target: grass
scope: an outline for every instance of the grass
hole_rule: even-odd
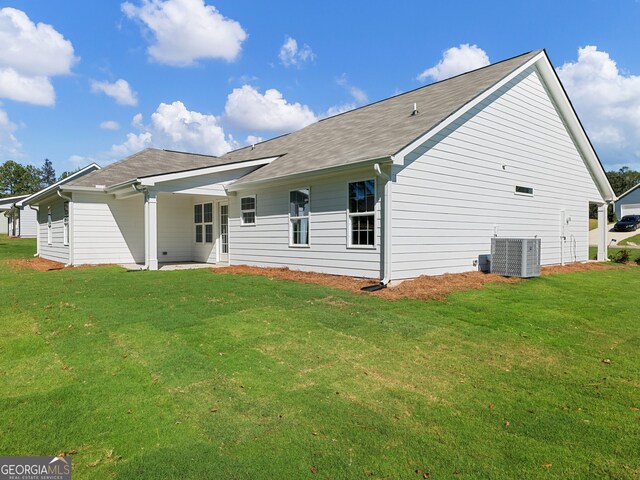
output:
[[[36,252],[36,239],[20,239],[10,238],[6,235],[2,234],[0,237],[0,259],[15,258],[27,258],[32,257]]]
[[[113,267],[45,272],[13,271],[0,262],[0,281],[4,293],[0,299],[0,451],[4,455],[74,453],[74,479],[252,478],[401,478],[460,479],[638,478],[640,470],[636,444],[640,433],[640,366],[636,357],[640,347],[635,303],[619,293],[619,284],[630,292],[640,290],[640,270],[625,268],[544,277],[511,285],[492,285],[482,290],[456,294],[440,302],[388,301],[326,288],[255,277],[213,274],[204,270],[164,272],[129,272]]]
[[[598,219],[589,218],[589,230],[593,230],[597,228],[598,226]]]
[[[627,238],[618,242],[618,245],[623,246],[629,245],[629,243],[632,243],[636,245],[636,246],[640,244],[640,234],[636,234],[636,235]]]

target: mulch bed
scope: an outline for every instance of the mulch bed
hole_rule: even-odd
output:
[[[423,276],[410,280],[406,280],[396,285],[367,294],[373,295],[390,300],[407,299],[429,300],[434,299],[441,299],[452,293],[472,289],[480,289],[489,283],[519,283],[521,279],[504,277],[497,275],[478,272],[467,272],[458,274],[447,274],[436,276]],[[285,268],[269,268],[246,266],[231,266],[210,270],[218,274],[233,274],[265,276],[271,279],[288,280],[303,283],[321,285],[345,290],[356,293],[366,294],[360,290],[364,287],[379,284],[376,280],[356,278],[292,270]],[[610,264],[589,262],[571,264],[564,266],[551,266],[542,268],[541,275],[548,275],[615,268]]]
[[[33,258],[13,259],[4,260],[3,262],[9,265],[14,270],[30,270],[43,271],[60,270],[66,267],[64,264],[45,259],[38,257]]]

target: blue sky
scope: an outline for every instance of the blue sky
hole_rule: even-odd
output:
[[[0,162],[9,159],[39,165],[49,157],[59,173],[94,161],[107,164],[147,146],[216,154],[304,126],[318,118],[406,91],[453,74],[540,48],[546,48],[606,168],[627,165],[640,170],[640,10],[639,0],[600,1],[482,2],[281,1],[267,2],[240,0],[134,0],[124,1],[16,0],[0,2],[0,63]]]

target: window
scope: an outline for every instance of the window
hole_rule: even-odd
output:
[[[198,204],[194,205],[195,243],[213,243],[213,203],[206,203],[204,204]]]
[[[349,183],[349,198],[348,213],[349,235],[349,246],[360,247],[373,247],[375,244],[375,180],[369,180]]]
[[[63,244],[65,245],[69,245],[69,202],[64,202],[64,206],[63,227]]]
[[[47,208],[47,244],[50,245],[52,244],[52,219],[51,208],[49,205]]]
[[[516,186],[515,189],[515,193],[517,194],[533,196],[534,192],[533,188],[529,187],[521,186]]]
[[[256,196],[241,197],[241,225],[255,225],[256,221]]]
[[[229,243],[228,242],[228,205],[220,205],[220,226],[221,248],[221,254],[228,254]]]
[[[290,221],[290,246],[309,246],[309,226],[310,204],[310,188],[304,188],[296,190],[290,191],[290,211],[289,215]]]

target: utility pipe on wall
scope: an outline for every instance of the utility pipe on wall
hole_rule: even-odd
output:
[[[386,286],[391,280],[392,276],[392,269],[391,254],[392,248],[391,241],[392,235],[391,236],[392,200],[392,180],[390,176],[381,170],[380,164],[376,163],[374,166],[374,170],[377,176],[386,180],[384,190],[383,219],[383,233],[384,237],[383,244],[383,277],[381,281],[381,284]]]

